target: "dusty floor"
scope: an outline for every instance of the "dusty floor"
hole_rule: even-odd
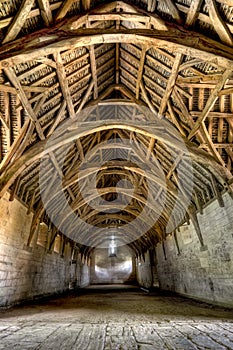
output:
[[[216,307],[175,296],[158,292],[146,293],[139,289],[122,286],[115,286],[110,289],[92,286],[79,293],[64,297],[56,298],[35,304],[13,308],[0,313],[0,349],[9,350],[9,349],[20,350],[36,349],[45,350],[72,350],[76,349],[83,350],[126,350],[137,349],[146,350],[169,349],[180,349],[184,350],[195,349],[233,349],[233,311]]]

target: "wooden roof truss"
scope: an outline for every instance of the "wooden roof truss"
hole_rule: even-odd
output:
[[[64,192],[74,212],[87,222],[97,227],[120,226],[130,222],[139,216],[147,202],[148,186],[146,175],[133,166],[133,160],[150,159],[151,154],[159,161],[165,174],[167,187],[166,192],[159,180],[149,173],[153,191],[153,204],[147,211],[148,215],[141,220],[138,230],[144,230],[146,222],[151,222],[151,226],[145,235],[130,244],[137,255],[166,238],[166,226],[171,216],[175,203],[177,203],[176,218],[182,218],[187,194],[192,191],[191,201],[180,224],[192,219],[202,246],[204,242],[195,212],[202,212],[205,205],[215,197],[223,207],[222,192],[227,190],[232,193],[233,135],[233,77],[232,20],[233,4],[231,0],[199,0],[195,1],[151,0],[136,3],[119,1],[99,4],[88,0],[76,1],[23,0],[18,8],[11,0],[0,0],[0,110],[0,195],[10,190],[12,200],[16,195],[34,214],[29,243],[39,223],[44,221],[52,225],[45,212],[39,186],[40,160],[43,147],[47,140],[64,121],[75,119],[77,114],[87,106],[93,107],[93,121],[98,120],[102,107],[109,122],[108,128],[104,122],[99,129],[89,125],[93,131],[79,135],[66,156],[55,146],[48,151],[47,173],[52,185],[62,176],[64,187]],[[105,214],[104,207],[98,211],[92,209],[88,202],[83,200],[80,190],[93,172],[97,172],[99,195],[109,201],[116,197],[115,183],[124,178],[135,184],[135,191],[130,203],[122,212]],[[140,121],[145,121],[144,106],[148,107],[152,113],[169,121],[178,131],[185,143],[193,161],[193,187],[189,184],[190,169],[183,164],[182,194],[179,199],[178,189],[181,180],[177,174],[177,167],[187,155],[176,145],[168,145],[165,140],[144,129],[140,129]],[[79,167],[86,155],[100,143],[114,139],[140,141],[147,151],[138,149],[138,154],[129,153],[125,162],[110,162],[97,171],[96,164],[103,161],[105,152],[114,152],[111,148],[100,148],[89,164],[89,171],[80,183],[77,177]],[[61,215],[60,223],[54,229],[54,236],[65,230],[70,238],[77,229],[67,217]],[[49,200],[58,217],[62,210],[54,194]],[[120,113],[123,105],[126,121],[118,120],[115,114],[115,123],[110,124],[113,113]],[[153,224],[153,216],[162,205],[163,209],[157,221]],[[126,197],[130,194],[122,188],[121,195]],[[59,159],[65,159],[62,169],[59,165]],[[127,152],[122,145],[122,156]],[[91,248],[84,251],[90,254]],[[85,120],[82,125],[85,129]]]

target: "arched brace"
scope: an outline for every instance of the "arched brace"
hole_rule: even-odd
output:
[[[158,125],[140,125],[140,123],[118,120],[104,120],[98,122],[98,124],[90,122],[86,125],[83,123],[79,123],[76,126],[71,124],[72,129],[69,132],[66,139],[62,140],[58,138],[53,140],[47,148],[46,147],[47,140],[43,140],[38,142],[27,151],[18,159],[7,167],[0,177],[0,195],[2,196],[19,174],[35,161],[59,148],[59,147],[67,145],[73,141],[90,134],[102,131],[102,130],[121,129],[136,132],[143,135],[160,141],[180,151],[184,151],[184,147],[178,138],[174,137],[174,130],[165,130]],[[206,152],[202,151],[186,140],[184,140],[187,150],[187,154],[191,156],[196,161],[202,164],[206,167],[210,167],[212,171],[218,179],[226,185],[226,176],[224,176],[223,167],[219,165],[211,156],[207,156]]]

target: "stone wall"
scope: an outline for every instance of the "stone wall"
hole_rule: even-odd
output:
[[[116,257],[109,257],[109,253],[108,249],[96,248],[92,256],[91,263],[91,283],[94,284],[129,283],[135,282],[136,278],[135,273],[135,265],[134,258],[131,251],[125,246],[117,247]]]
[[[64,248],[63,254],[60,253],[59,242],[59,236],[51,252],[49,254],[46,248],[47,243],[45,238],[46,228],[44,224],[39,235],[35,235],[30,247],[26,247],[32,218],[32,214],[27,215],[27,208],[16,199],[10,203],[8,193],[0,200],[0,306],[10,305],[25,300],[46,295],[63,292],[69,289],[70,283],[75,278],[80,279],[80,287],[89,283],[88,274],[89,267],[85,267],[81,266],[81,274],[81,279],[77,274],[77,266],[75,269],[76,276],[72,271],[74,265],[71,262],[72,247],[68,242]]]
[[[72,259],[72,264],[70,274],[70,289],[83,288],[89,285],[90,283],[90,260],[88,260],[88,261],[81,257],[81,255],[77,250],[76,254],[75,259]]]
[[[137,258],[136,262],[137,280],[140,286],[147,288],[148,288],[152,287],[153,283],[153,273],[149,251],[148,250],[145,254],[144,260],[142,257],[138,258]]]
[[[174,236],[169,236],[164,243],[164,250],[161,243],[156,247],[157,259],[157,267],[160,285],[162,289],[173,291],[206,301],[228,306],[233,306],[233,200],[226,192],[223,197],[225,206],[221,208],[216,200],[203,209],[203,215],[198,213],[198,219],[201,229],[204,241],[205,247],[201,249],[199,240],[192,224],[188,225],[183,225],[177,233],[177,238],[180,254],[178,252],[175,242]]]

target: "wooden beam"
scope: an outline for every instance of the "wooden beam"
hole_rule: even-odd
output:
[[[19,187],[20,179],[20,175],[15,181],[12,187],[12,189],[10,195],[9,201],[13,201],[15,196],[17,193]]]
[[[148,0],[147,3],[147,10],[148,12],[152,12],[152,13],[154,12],[156,8],[156,4],[157,0]]]
[[[233,118],[233,112],[222,112],[210,111],[207,116],[207,118],[224,118],[228,119],[229,117],[229,119]],[[195,117],[199,117],[202,113],[201,111],[192,111],[192,110],[189,112],[191,116]]]
[[[99,197],[99,196],[104,195],[110,193],[116,193],[116,187],[106,187],[104,188],[99,188],[98,193],[90,194],[84,199],[83,198],[79,198],[71,204],[71,209],[73,210],[69,212],[68,211],[66,215],[59,213],[60,214],[58,218],[59,225],[58,228],[61,229],[61,228],[70,216],[75,211],[79,208],[81,208],[92,200]],[[121,193],[132,198],[133,198],[143,205],[146,205],[149,209],[153,210],[157,215],[159,211],[159,210],[157,206],[152,204],[148,202],[144,196],[136,194],[137,193],[132,194],[132,192],[125,189],[119,187],[117,192]],[[115,215],[120,215],[115,213],[110,213],[105,216],[112,217],[114,218]],[[166,219],[168,219],[168,215],[164,212],[163,211],[163,215],[167,216]],[[110,209],[111,207],[111,203],[110,203],[108,208]],[[140,218],[140,220],[144,220],[142,219]]]
[[[137,22],[150,23],[150,16],[146,16],[142,14],[131,13],[121,12],[119,13],[102,13],[101,15],[97,14],[88,14],[87,19],[90,21],[122,21],[126,20],[128,21]]]
[[[183,58],[183,55],[179,53],[177,54],[176,54],[175,58],[170,75],[167,82],[166,90],[163,96],[160,106],[159,110],[159,114],[161,115],[165,112],[168,100],[172,92],[175,85],[176,79],[178,75],[179,71],[179,68]]]
[[[233,143],[213,143],[214,147],[218,149],[219,148],[223,148],[232,147],[233,149]],[[206,148],[210,147],[206,144],[203,144],[198,147],[202,148]]]
[[[208,15],[201,12],[198,12],[198,17],[197,19],[207,24],[213,25],[212,24],[211,18]],[[180,11],[186,14],[188,13],[189,9],[189,7],[185,6],[180,3],[177,3],[177,6]],[[219,2],[224,3],[229,6],[232,6],[232,0],[217,0],[217,2]],[[226,23],[226,24],[229,29],[232,34],[233,32],[233,27],[231,23],[227,22]]]
[[[31,119],[27,119],[20,131],[18,136],[13,143],[7,154],[3,159],[0,165],[0,172],[3,172],[4,170],[11,161],[18,158],[22,154],[25,149],[32,134],[34,129],[34,124]]]
[[[119,84],[120,70],[119,72],[120,62],[120,44],[118,43],[116,43],[116,47],[115,62],[116,67],[115,70],[115,80],[116,84]]]
[[[204,60],[198,59],[194,59],[196,58],[192,59],[181,64],[179,68],[179,72],[182,72],[180,71],[188,69],[195,65],[197,65],[204,62],[202,61]],[[196,78],[198,78],[197,76]]]
[[[224,202],[221,194],[218,188],[218,186],[215,178],[213,174],[211,174],[211,181],[213,190],[215,197],[218,201],[220,207],[224,207]]]
[[[53,123],[49,129],[49,130],[46,136],[49,137],[54,131],[59,124],[61,120],[65,113],[66,106],[66,102],[67,101],[63,100],[60,107],[58,112],[57,114],[54,118],[54,122]]]
[[[157,116],[158,116],[158,114],[151,101],[147,95],[147,93],[143,82],[141,79],[140,85],[141,91],[142,89],[142,94],[149,108],[152,112],[153,113]]]
[[[119,85],[117,84],[113,84],[109,86],[108,85],[107,89],[102,92],[97,99],[93,99],[92,101],[88,102],[87,107],[94,106],[95,106],[99,103],[104,99],[108,97],[115,89],[119,89]]]
[[[175,1],[169,0],[165,0],[166,4],[170,11],[171,15],[177,22],[181,24],[182,23],[182,19],[181,19],[179,11],[174,2]]]
[[[119,84],[120,78],[120,43],[116,43],[115,48],[115,83],[118,84]],[[120,29],[120,25],[121,21],[120,20],[116,20],[116,29],[118,30]],[[120,11],[120,9],[118,6],[116,9],[117,13],[121,12]]]
[[[147,152],[146,158],[147,162],[150,158],[152,154],[153,156],[154,146],[155,148],[155,143],[156,143],[154,138],[151,138],[149,144]]]
[[[219,153],[214,146],[214,144],[211,137],[210,136],[204,123],[203,122],[200,128],[201,131],[204,136],[204,140],[208,143],[209,147],[208,148],[211,153],[212,153],[216,160],[217,161],[224,167],[225,167],[225,163],[223,159],[222,158]]]
[[[66,75],[65,70],[63,63],[62,58],[60,53],[57,53],[53,55],[57,65],[57,74],[61,89],[66,102],[70,117],[73,118],[75,118],[75,112],[74,107],[71,96],[70,92]]]
[[[106,209],[109,209],[109,205],[100,205],[99,207],[98,205],[98,210],[93,210],[86,215],[82,215],[82,221],[86,222],[87,220],[91,219],[91,218],[95,220],[96,214],[97,214],[101,211],[106,211]],[[128,207],[124,209],[125,211],[135,217],[137,217],[139,213],[137,208]],[[154,221],[148,216],[145,217],[141,216],[140,219],[142,221],[148,224],[148,223],[152,226],[154,225]],[[110,206],[115,209],[122,209],[122,208],[121,204],[112,203]],[[101,215],[98,215],[96,219],[102,221],[105,216],[105,214],[103,214],[101,219]],[[95,222],[97,221],[93,222],[92,221],[92,225],[97,223]]]
[[[137,74],[136,91],[136,99],[139,99],[140,89],[140,85],[142,80],[143,74],[144,66],[146,55],[147,48],[144,46],[142,49],[140,59],[139,66]]]
[[[94,45],[91,45],[89,49],[90,56],[90,60],[92,76],[93,81],[94,85],[94,99],[98,98],[98,83],[97,76],[96,63],[95,54]]]
[[[83,98],[77,110],[77,113],[79,113],[82,109],[86,103],[91,93],[94,86],[94,83],[93,78],[91,82],[88,87],[88,88],[85,93]]]
[[[176,169],[183,158],[183,154],[184,156],[183,152],[179,152],[179,153],[173,164],[169,170],[166,176],[166,178],[167,180],[171,178],[169,177],[171,177],[173,173]]]
[[[7,122],[6,122],[4,117],[2,113],[1,112],[0,110],[0,121],[4,127],[6,132],[9,131],[9,126]]]
[[[201,123],[200,130],[198,130],[198,137],[201,144],[206,143],[209,145],[209,150],[217,162],[223,166],[225,166],[225,164],[219,153],[217,151],[213,144],[211,137],[206,128],[205,123]],[[178,103],[180,107],[182,112],[187,119],[192,129],[194,126],[194,122],[187,108],[176,89],[174,89],[173,94],[174,94],[176,98],[176,102]],[[177,113],[180,113],[179,109],[178,111],[177,109]]]
[[[29,215],[32,211],[35,199],[36,190],[34,190],[32,195],[31,198],[27,211],[27,215]]]
[[[12,17],[8,17],[1,20],[0,21],[0,29],[7,27],[10,25],[14,18],[13,15]],[[40,9],[38,8],[36,8],[31,10],[27,18],[32,18],[36,17],[40,15]],[[62,1],[58,1],[58,2],[50,4],[51,11],[57,10],[61,5],[62,3]],[[0,4],[1,2],[3,0],[0,0]]]
[[[176,29],[169,27],[167,31],[163,31],[147,29],[106,29],[104,34],[102,29],[79,29],[74,32],[68,31],[63,27],[59,28],[54,28],[41,31],[27,37],[27,47],[22,38],[11,44],[3,45],[0,49],[0,67],[4,67],[35,59],[39,56],[45,56],[58,52],[73,49],[87,45],[106,43],[133,43],[137,44],[163,48],[169,50],[202,59],[219,66],[227,68],[232,68],[233,64],[233,49],[228,46],[219,43],[200,34],[190,31]],[[41,41],[45,42],[41,48]]]
[[[161,126],[155,128],[154,123],[143,125],[139,122],[135,121],[109,120],[102,120],[104,121],[92,122],[87,124],[84,122],[74,126],[72,124],[72,129],[66,139],[61,142],[64,145],[78,138],[86,136],[103,130],[120,129],[136,132],[147,137],[159,140],[175,148],[183,151],[183,146],[173,138],[171,139]],[[30,164],[34,161],[38,160],[41,156],[55,150],[62,144],[57,142],[60,140],[55,140],[53,144],[49,148],[45,149],[44,148],[46,141],[41,141],[34,145],[10,166],[2,175],[0,179],[0,186],[2,194],[6,190],[18,175]],[[223,167],[213,161],[213,158],[195,147],[191,143],[187,143],[188,148],[187,152],[198,162],[205,165],[206,168],[211,167],[214,173],[219,173],[219,177],[225,182],[224,176],[228,176]]]
[[[4,70],[7,76],[16,89],[19,97],[23,106],[27,112],[29,116],[33,121],[35,124],[36,129],[41,139],[43,139],[45,138],[43,132],[43,131],[39,122],[36,115],[33,110],[31,104],[30,104],[26,95],[21,84],[20,83],[18,78],[13,69],[13,68],[10,67],[10,68]]]
[[[84,153],[82,144],[79,138],[77,141],[77,145],[81,161],[83,161],[85,157],[84,158]]]
[[[135,5],[126,3],[122,1],[117,1],[117,8],[120,9],[120,12],[129,12],[138,14],[142,14],[150,18],[150,22],[152,26],[153,25],[155,29],[163,30],[167,30],[167,28],[166,24],[158,15],[153,13],[153,14],[148,12],[144,10],[140,7]],[[156,0],[153,1],[156,2]]]
[[[233,41],[232,36],[227,26],[224,22],[224,21],[221,17],[218,11],[215,0],[205,0],[208,8],[209,14],[212,24],[214,27],[221,40],[226,44],[231,46],[233,45]]]
[[[197,191],[195,191],[194,194],[194,198],[197,209],[200,213],[201,215],[203,214],[203,210],[201,202],[198,195]]]
[[[226,147],[225,150],[228,155],[229,158],[232,163],[233,163],[233,144],[232,147]]]
[[[0,84],[0,91],[5,92],[14,93],[12,94],[17,94],[17,90],[13,87],[7,84]]]
[[[213,90],[210,95],[201,114],[195,124],[191,132],[188,137],[188,139],[191,139],[197,132],[201,125],[205,120],[217,99],[218,99],[218,95],[224,86],[226,82],[232,74],[232,69],[226,69],[222,76],[222,77]]]
[[[37,101],[33,110],[36,116],[38,114],[41,108],[44,104],[46,99],[47,99],[48,96],[47,95],[49,94],[45,93],[44,94],[41,99],[40,99]]]
[[[174,237],[173,235],[175,243],[177,250],[177,255],[180,255],[180,250],[178,241],[177,237],[176,228],[174,231]]]
[[[91,4],[91,0],[81,0],[82,8],[86,11],[90,9]]]
[[[220,96],[225,95],[232,94],[233,92],[233,86],[229,87],[225,87],[227,88],[221,90],[218,95]]]
[[[48,250],[51,251],[53,247],[56,237],[58,233],[58,231],[56,227],[53,227],[51,233],[52,231],[51,238],[49,244]]]
[[[96,63],[95,50],[94,45],[90,45],[89,47],[90,61],[92,77],[93,82],[94,86],[94,92],[93,96],[95,100],[96,99],[98,98],[98,83],[97,68]],[[82,1],[82,5],[85,11],[89,10],[91,5],[91,4],[90,0],[80,0]],[[90,26],[90,23],[87,17],[86,24],[86,26],[87,30]]]
[[[39,7],[41,12],[41,15],[43,19],[46,26],[47,26],[51,25],[53,21],[52,12],[50,6],[49,0],[38,0]]]
[[[75,0],[66,0],[64,1],[63,1],[60,7],[56,16],[55,20],[58,21],[65,17],[67,13],[72,5],[74,1]]]
[[[205,247],[203,238],[200,226],[198,220],[197,215],[195,210],[189,209],[187,210],[189,211],[187,211],[192,222],[196,232],[198,238],[200,243],[203,248]]]
[[[3,93],[4,97],[4,112],[6,124],[8,127],[9,128],[5,128],[7,141],[7,152],[9,152],[11,146],[12,140],[12,121],[10,103],[10,98],[9,93],[5,92]]]
[[[185,26],[190,27],[192,27],[196,21],[197,17],[198,17],[198,13],[201,7],[203,0],[192,0],[189,8],[185,24]]]
[[[11,24],[5,37],[2,43],[4,44],[11,41],[15,39],[19,33],[25,22],[28,17],[29,14],[34,3],[34,0],[23,0],[19,9]]]
[[[176,118],[175,110],[174,112],[173,107],[170,99],[168,99],[167,103],[169,114],[173,123],[177,128],[180,132],[183,137],[186,137],[186,133],[185,133],[183,128],[180,123],[177,117]]]

